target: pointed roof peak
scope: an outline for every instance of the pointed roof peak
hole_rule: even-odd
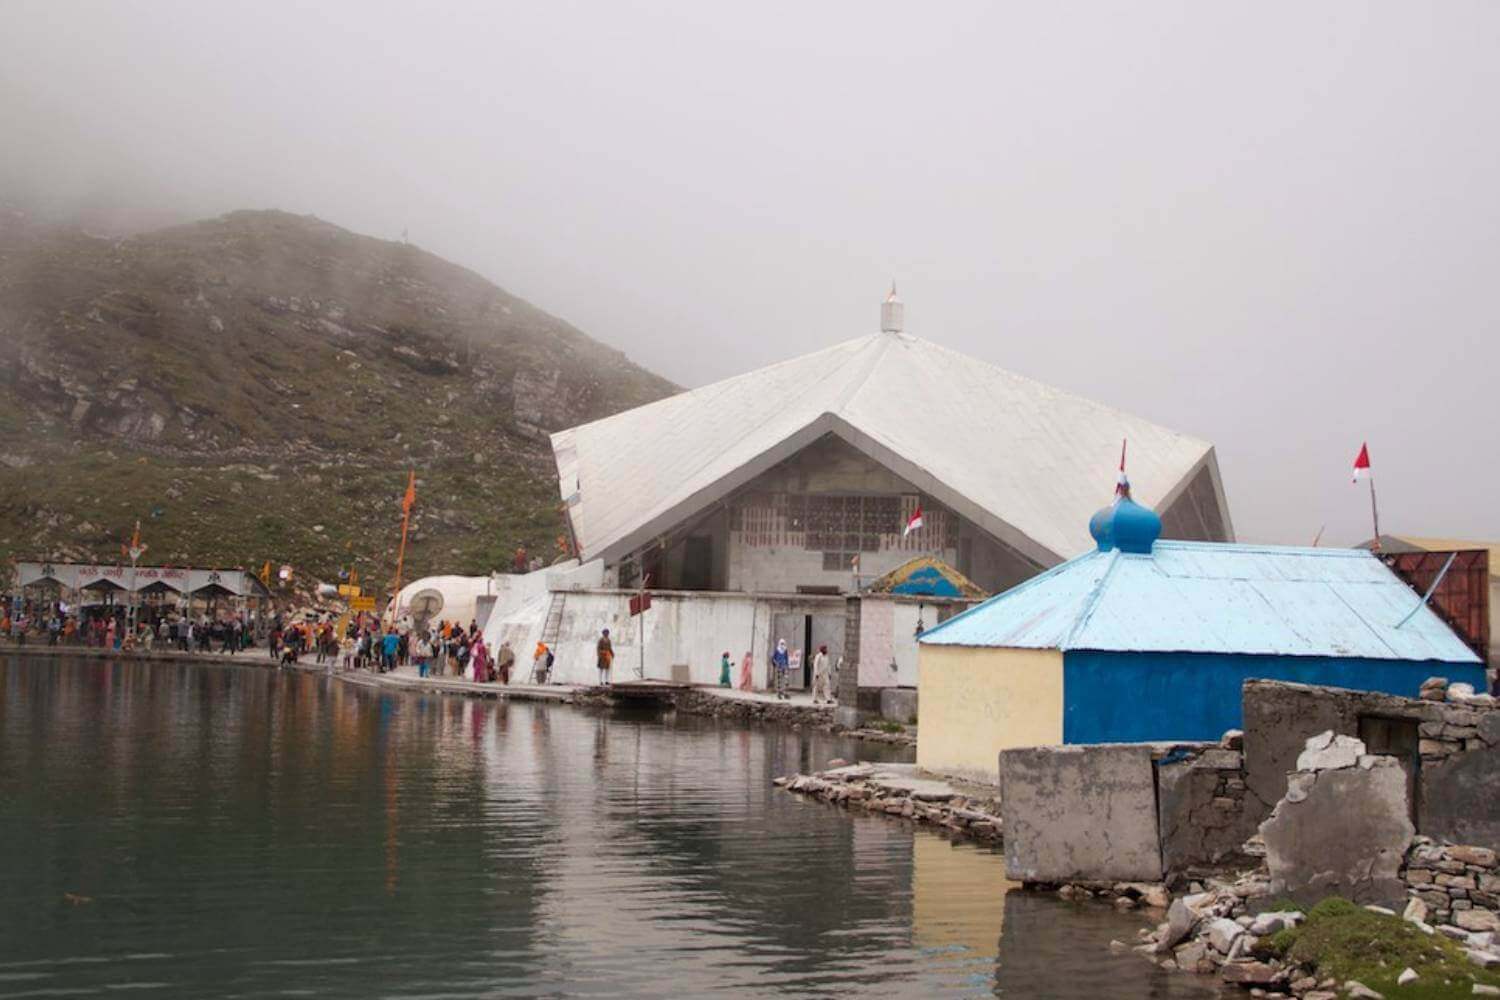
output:
[[[904,321],[904,304],[897,296],[896,287],[893,279],[890,292],[881,305],[881,331],[888,333],[898,333],[902,332]]]

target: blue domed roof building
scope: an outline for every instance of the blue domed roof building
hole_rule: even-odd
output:
[[[927,631],[920,639],[918,764],[926,770],[994,781],[1000,749],[1057,744],[1213,740],[1241,723],[1241,686],[1246,679],[1261,678],[1416,696],[1424,679],[1437,674],[1486,690],[1484,664],[1462,639],[1376,556],[1364,550],[1161,540],[1162,518],[1133,499],[1123,474],[1115,502],[1088,519],[1096,547]]]

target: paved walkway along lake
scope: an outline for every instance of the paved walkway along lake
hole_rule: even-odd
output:
[[[910,759],[910,750],[857,744],[818,732],[693,716],[467,698],[333,682],[325,676],[248,666],[0,656],[0,997],[113,995],[126,988],[155,996],[621,996],[1212,997],[1203,985],[1106,948],[1111,937],[1130,941],[1147,917],[1011,891],[1000,854],[884,818],[852,814],[772,787],[772,777],[823,768],[831,757]]]

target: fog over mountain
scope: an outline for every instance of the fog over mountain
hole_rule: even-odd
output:
[[[106,232],[136,231],[248,209],[280,209],[415,246],[469,268],[678,385],[697,385],[875,329],[879,297],[897,280],[913,333],[1216,442],[1240,537],[1306,544],[1324,523],[1327,543],[1350,543],[1369,535],[1368,495],[1348,482],[1360,441],[1369,439],[1387,532],[1497,537],[1495,270],[1499,226],[1500,7],[1490,3],[1037,4],[373,3],[136,3],[10,0],[0,10],[0,204]],[[1101,456],[1100,502],[1109,496],[1114,472]]]

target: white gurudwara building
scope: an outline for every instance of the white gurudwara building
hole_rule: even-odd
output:
[[[545,637],[558,653],[561,680],[592,679],[593,646],[601,628],[612,627],[619,671],[639,670],[638,621],[628,616],[628,596],[645,582],[655,601],[645,623],[645,676],[712,683],[722,656],[754,655],[759,686],[765,659],[779,637],[808,652],[825,643],[836,658],[845,645],[845,596],[917,557],[944,562],[988,592],[999,592],[1089,549],[1088,517],[1111,497],[1122,440],[1128,440],[1132,479],[1148,486],[1136,499],[1160,513],[1166,538],[1231,542],[1233,530],[1212,444],[1018,375],[904,332],[902,303],[892,293],[881,308],[880,331],[552,435],[560,491],[582,568],[549,570],[548,592],[518,615],[500,607],[487,632],[530,647]],[[964,606],[884,594],[882,604],[861,614],[860,686],[915,686],[916,633]]]

